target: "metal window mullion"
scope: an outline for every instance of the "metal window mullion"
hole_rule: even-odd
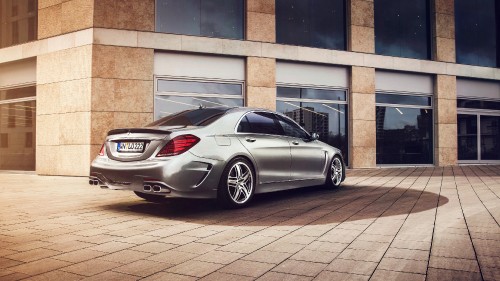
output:
[[[319,103],[338,104],[345,105],[349,102],[345,101],[327,100],[323,100],[307,99],[289,98],[279,98],[275,99],[278,101],[289,102],[298,102],[315,103]]]
[[[479,114],[475,115],[477,116],[477,161],[481,161],[482,160],[481,157],[482,148],[481,147],[481,137],[480,132],[481,134],[481,128],[480,130],[481,123],[480,119],[481,115]]]
[[[424,109],[428,109],[433,110],[433,106],[432,105],[430,106],[410,105],[402,104],[376,104],[376,106],[383,107],[391,107],[408,108]]]
[[[211,94],[207,94],[191,93],[187,93],[167,92],[159,92],[154,94],[156,95],[154,96],[170,96],[189,97],[199,97],[214,98],[218,98],[237,99],[243,99],[243,95],[229,95]]]
[[[9,104],[22,102],[31,101],[35,101],[36,99],[36,97],[34,95],[33,97],[29,97],[16,99],[12,99],[0,101],[0,105],[5,104]]]

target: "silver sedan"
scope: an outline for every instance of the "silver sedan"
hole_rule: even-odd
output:
[[[207,198],[215,198],[225,207],[239,207],[247,205],[255,194],[316,185],[325,185],[332,188],[340,186],[345,177],[345,166],[340,150],[318,140],[318,134],[309,134],[290,118],[279,113],[262,109],[244,108],[219,108],[202,108],[185,111],[163,118],[142,128],[115,129],[109,132],[99,154],[91,164],[89,183],[110,189],[134,191],[139,197],[155,202],[168,197]]]

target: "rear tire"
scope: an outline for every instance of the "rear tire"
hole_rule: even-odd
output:
[[[325,186],[329,188],[336,188],[340,187],[341,184],[345,177],[345,167],[344,163],[342,159],[339,155],[335,155],[330,163],[329,169],[328,170],[327,177],[325,182]]]
[[[252,164],[244,158],[238,157],[229,162],[226,166],[221,177],[217,193],[217,201],[221,207],[232,209],[247,206],[253,197],[255,189],[256,181],[255,173]]]
[[[148,194],[135,191],[133,192],[139,197],[146,200],[146,201],[156,203],[160,203],[165,202],[165,199],[167,199],[163,196]]]

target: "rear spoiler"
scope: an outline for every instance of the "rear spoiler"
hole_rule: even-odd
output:
[[[110,130],[107,135],[109,136],[114,135],[128,133],[147,133],[164,134],[168,134],[172,133],[172,131],[166,130],[157,129],[147,128],[125,128],[123,129],[118,129]]]

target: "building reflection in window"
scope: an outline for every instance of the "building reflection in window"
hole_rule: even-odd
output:
[[[156,0],[156,31],[160,32],[201,36],[222,38],[239,39],[243,39],[244,35],[244,0]]]
[[[31,171],[35,170],[35,151],[36,145],[35,141],[36,131],[35,121],[36,113],[36,102],[35,100],[36,90],[35,86],[26,87],[6,90],[0,90],[0,170],[22,170]]]
[[[276,39],[277,43],[332,49],[346,50],[345,0],[276,0]]]
[[[36,40],[37,38],[37,18],[38,8],[37,0],[0,0],[0,48],[1,48]]]
[[[431,104],[419,108],[411,106],[393,104],[398,100],[398,95],[394,95],[394,103],[390,104],[383,104],[377,103],[376,110],[376,144],[377,148],[376,155],[376,160],[377,164],[433,164],[433,117]]]
[[[340,149],[346,162],[348,161],[348,151],[347,124],[348,116],[347,112],[346,91],[342,90],[316,89],[306,88],[278,87],[277,92],[277,111],[282,113],[294,120],[306,130],[311,133],[318,133],[321,141],[329,144]]]

